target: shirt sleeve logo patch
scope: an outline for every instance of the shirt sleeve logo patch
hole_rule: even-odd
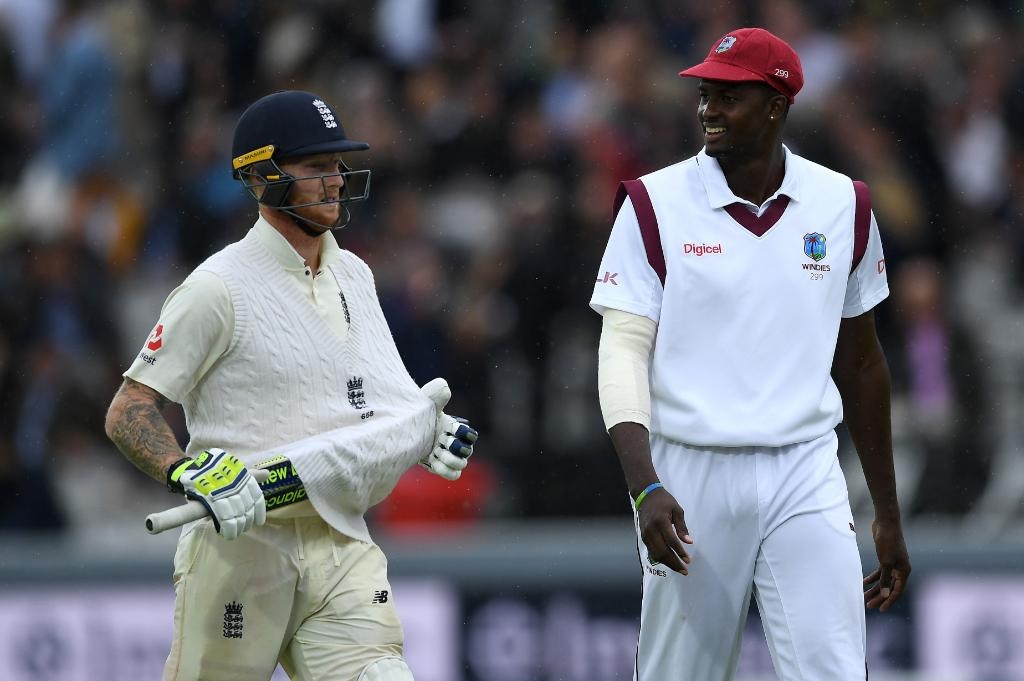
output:
[[[146,348],[152,352],[159,350],[162,346],[162,342],[163,324],[158,324],[153,330],[146,342]]]

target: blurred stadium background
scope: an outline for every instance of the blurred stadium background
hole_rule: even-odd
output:
[[[373,170],[373,192],[338,240],[370,262],[396,339],[416,380],[445,375],[456,389],[451,411],[470,416],[485,438],[467,474],[453,487],[411,472],[370,520],[388,555],[413,669],[421,681],[618,681],[631,677],[641,582],[622,479],[597,409],[595,352],[600,320],[586,305],[608,230],[614,185],[697,151],[696,88],[675,76],[730,27],[762,25],[793,43],[803,59],[807,79],[787,126],[791,148],[870,184],[886,248],[893,295],[877,312],[893,375],[897,467],[914,575],[906,600],[889,616],[868,615],[871,679],[1006,681],[1024,678],[1024,275],[1024,2],[779,0],[769,3],[704,0],[519,0],[258,1],[254,0],[0,0],[0,239],[0,678],[12,681],[157,680],[170,639],[172,537],[145,535],[144,514],[175,501],[124,461],[102,434],[103,412],[168,293],[204,256],[243,234],[255,212],[228,172],[231,127],[246,103],[277,88],[311,89],[335,104],[350,135],[373,145],[353,163]],[[847,445],[842,453],[866,563],[871,562],[870,508],[858,463]],[[753,617],[743,642],[743,680],[773,678],[759,623]],[[180,411],[169,415],[184,438]]]

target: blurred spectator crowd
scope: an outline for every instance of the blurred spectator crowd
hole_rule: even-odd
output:
[[[1007,517],[1020,503],[1021,408],[1024,398],[1024,50],[1024,17],[1019,3],[780,0],[769,3],[704,0],[548,1],[420,0],[258,2],[254,0],[0,0],[0,148],[6,149],[0,183],[0,529],[67,530],[172,502],[116,452],[103,434],[103,413],[171,289],[212,251],[242,236],[255,217],[254,205],[229,175],[229,147],[234,121],[249,102],[276,89],[307,89],[332,102],[350,136],[372,144],[351,165],[373,169],[372,192],[338,240],[370,263],[399,348],[417,382],[444,375],[455,389],[450,412],[468,415],[484,435],[474,464],[456,488],[440,488],[414,470],[373,518],[379,524],[436,519],[594,516],[629,512],[621,475],[602,425],[596,394],[596,348],[601,320],[587,305],[610,224],[616,184],[697,152],[696,84],[676,77],[729,28],[761,24],[792,43],[803,60],[806,84],[790,114],[787,142],[796,152],[869,183],[886,250],[892,297],[878,309],[878,323],[894,377],[894,428],[905,513],[912,518]],[[179,412],[167,412],[182,438],[187,437]],[[855,478],[860,468],[846,451],[843,464]],[[851,485],[855,505],[865,498]]]

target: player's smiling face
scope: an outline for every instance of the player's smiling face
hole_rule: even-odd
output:
[[[753,82],[733,83],[701,79],[699,87],[698,119],[702,126],[706,153],[712,157],[731,157],[735,158],[758,157],[769,153],[775,141],[776,126],[784,112],[784,97],[764,84]]]
[[[309,179],[296,179],[288,195],[287,203],[293,206],[309,203],[328,202],[321,205],[312,205],[294,209],[299,215],[322,225],[331,225],[338,221],[342,210],[340,198],[345,183],[343,177],[337,174],[342,171],[340,154],[326,153],[310,156],[302,157],[289,162],[282,162],[281,169],[293,177]]]

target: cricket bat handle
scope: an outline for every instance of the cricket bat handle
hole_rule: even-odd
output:
[[[207,515],[206,507],[198,501],[190,500],[184,504],[147,515],[145,525],[148,532],[154,535],[176,528],[193,521],[201,519]],[[270,470],[260,469],[249,469],[257,481],[261,483],[266,481],[270,474]]]

